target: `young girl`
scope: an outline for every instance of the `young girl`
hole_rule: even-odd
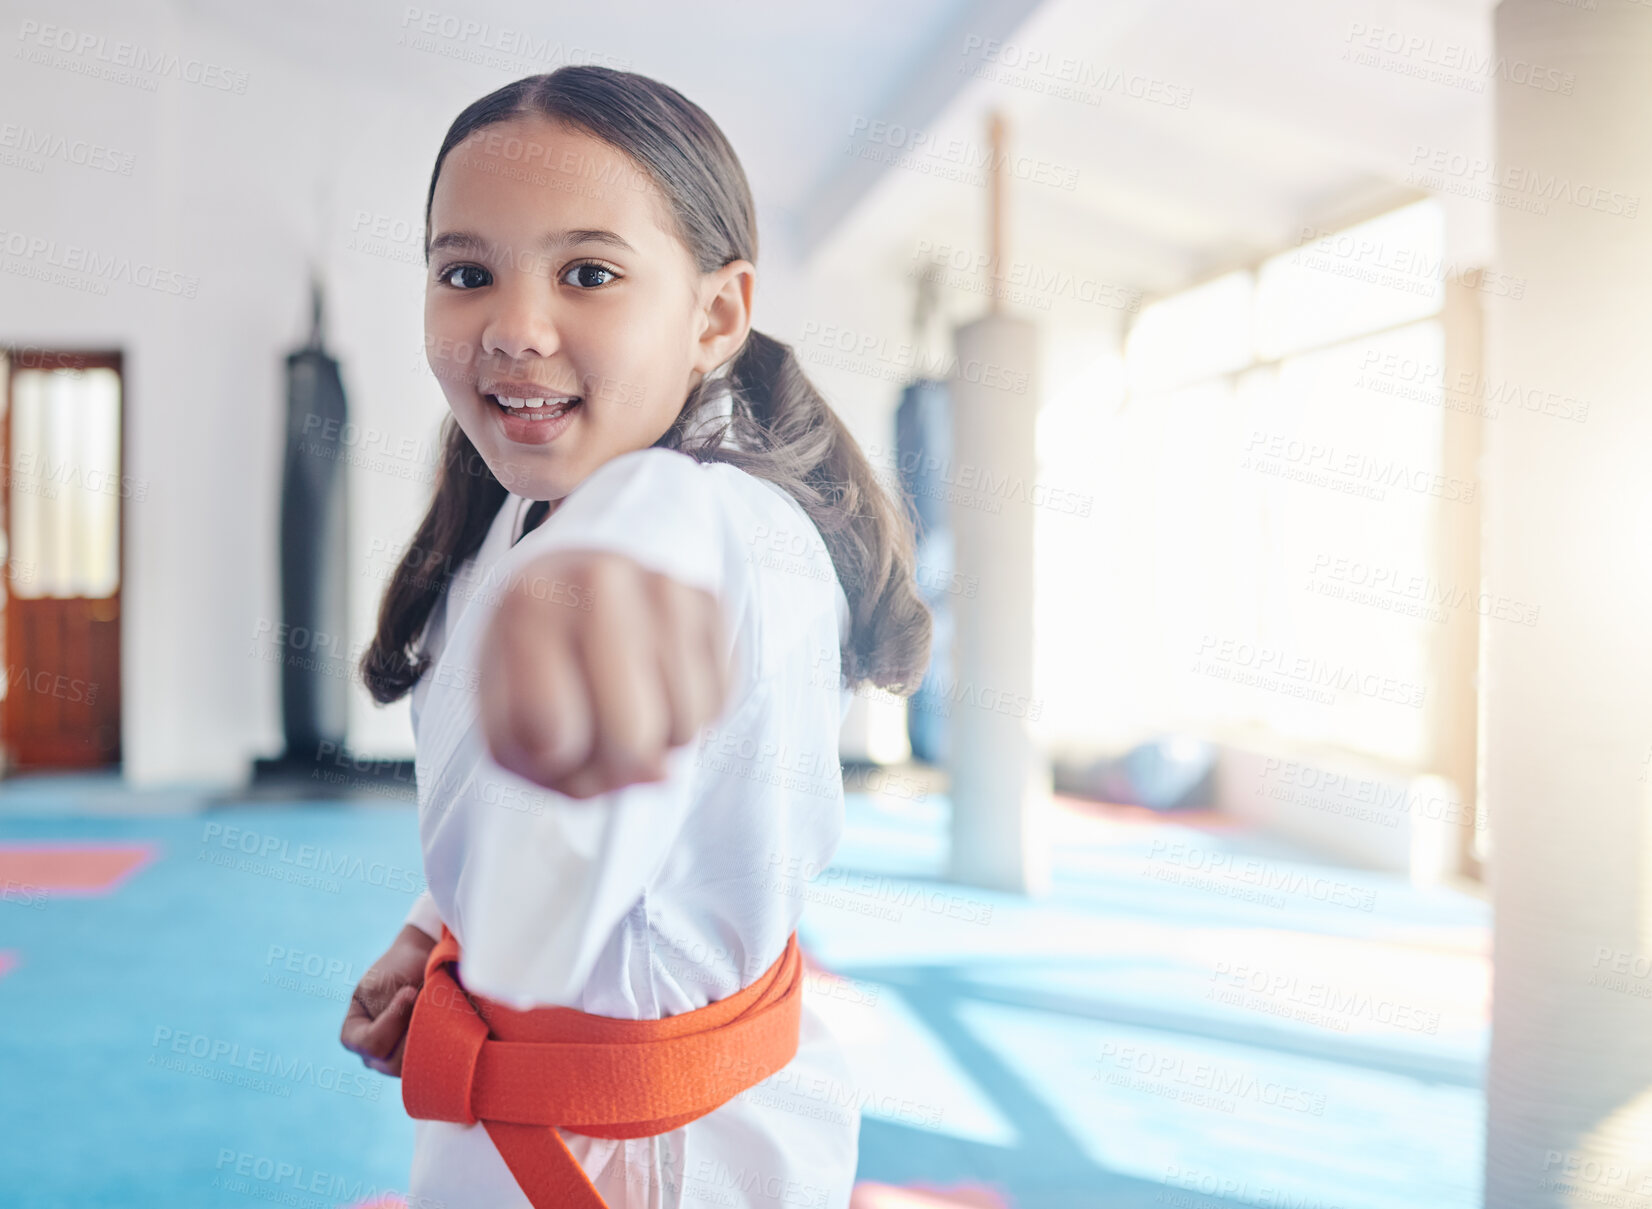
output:
[[[578,65],[511,84],[468,106],[438,152],[427,201],[426,345],[453,415],[444,421],[442,474],[432,503],[387,590],[362,674],[379,703],[412,693],[421,835],[428,887],[395,942],[359,985],[340,1039],[375,1070],[404,1077],[404,1098],[417,1118],[412,1203],[465,1207],[770,1205],[846,1207],[856,1165],[859,1105],[841,1053],[802,997],[796,933],[807,879],[832,859],[844,809],[836,742],[853,687],[865,681],[909,693],[927,666],[931,618],[914,585],[911,525],[786,346],[750,328],[757,251],[754,208],[742,167],[716,124],[677,91],[641,75]]]

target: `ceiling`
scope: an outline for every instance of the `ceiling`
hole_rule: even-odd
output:
[[[995,108],[1006,116],[1008,149],[1050,169],[1007,183],[1008,256],[1049,276],[1064,270],[1097,283],[1157,296],[1302,242],[1304,229],[1329,230],[1424,195],[1417,165],[1432,149],[1490,157],[1494,93],[1489,78],[1439,67],[1468,51],[1483,58],[1491,48],[1491,3],[1352,4],[1339,0],[1275,0],[1243,6],[1219,0],[1046,0],[991,61],[978,43],[942,42],[932,57],[951,64],[955,93],[934,115],[920,99],[897,98],[886,108],[892,119],[926,127],[929,146],[986,147],[986,114]],[[938,155],[890,165],[845,157],[799,217],[804,241],[819,263],[864,259],[867,252],[908,276],[915,248],[948,245],[976,254],[987,245],[987,191],[979,184],[937,179]],[[1452,254],[1472,261],[1490,256],[1491,206],[1445,197]],[[1041,54],[1051,66],[1071,60],[1053,83],[1081,74],[1097,83],[1078,99],[1051,95],[1052,75],[1015,74],[1011,65]]]
[[[292,0],[276,7],[231,0],[179,0],[187,17],[285,58],[319,76],[370,82],[454,111],[491,86],[578,57],[651,74],[681,89],[715,116],[740,152],[764,216],[767,240],[781,235],[807,267],[876,266],[882,287],[909,290],[915,250],[950,245],[964,261],[985,247],[986,193],[979,170],[956,181],[959,157],[980,161],[989,109],[1005,114],[1010,152],[1038,165],[1034,179],[1010,179],[1006,204],[1010,255],[1040,268],[1069,270],[1103,286],[1158,295],[1298,242],[1304,227],[1329,227],[1421,195],[1413,173],[1419,147],[1485,155],[1490,145],[1492,81],[1458,73],[1444,80],[1421,77],[1460,50],[1489,51],[1493,0],[1269,0],[1240,6],[1228,0],[910,0],[838,0],[826,7],[730,0],[691,6],[632,0],[590,6],[509,0],[443,0],[439,10],[393,1]],[[1453,204],[1452,241],[1470,257],[1489,253],[1488,206]],[[525,31],[552,48],[543,58],[510,50],[509,38]],[[1048,89],[1080,74],[1091,83],[1077,99],[1053,95]],[[1025,73],[1031,55],[1046,69]]]

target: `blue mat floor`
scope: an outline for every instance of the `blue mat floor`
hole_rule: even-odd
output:
[[[1477,898],[1317,862],[1241,830],[1078,810],[1060,811],[1052,892],[1037,901],[943,882],[948,803],[941,795],[894,801],[853,794],[839,860],[807,889],[802,941],[825,971],[808,990],[852,1055],[862,1116],[859,1205],[876,1206],[884,1186],[918,1187],[1025,1209],[1107,1206],[1290,1206],[1297,1209],[1467,1209],[1480,1203],[1489,913]],[[270,1202],[319,1209],[358,1204],[405,1190],[413,1137],[396,1082],[366,1071],[336,1040],[354,983],[394,933],[422,881],[414,815],[407,805],[295,804],[118,818],[119,795],[67,779],[0,785],[0,843],[149,843],[159,854],[105,897],[0,895],[0,1030],[0,1181],[8,1206],[174,1208]]]

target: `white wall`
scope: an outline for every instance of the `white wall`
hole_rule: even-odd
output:
[[[275,615],[274,551],[281,423],[279,354],[300,330],[302,268],[313,236],[303,192],[280,183],[316,178],[318,149],[303,135],[323,120],[328,100],[310,90],[279,87],[280,70],[247,47],[223,45],[175,18],[166,6],[133,6],[120,12],[61,4],[51,15],[73,38],[102,35],[108,55],[124,39],[180,64],[174,75],[142,74],[154,91],[73,71],[98,66],[97,50],[62,54],[57,66],[10,58],[0,78],[0,113],[27,138],[101,143],[130,165],[130,175],[99,170],[47,154],[38,172],[13,162],[0,169],[0,225],[7,233],[5,272],[0,275],[0,339],[10,344],[120,349],[126,359],[126,467],[134,495],[127,500],[123,632],[123,742],[128,770],[136,780],[233,778],[253,753],[269,749],[278,725],[274,667],[247,656],[256,618]],[[103,295],[16,275],[74,255],[70,247],[176,272],[166,282],[193,298],[116,279]],[[248,87],[241,94],[179,79],[189,61],[244,71]],[[17,49],[50,53],[24,31],[39,16],[12,14],[6,23]],[[49,242],[17,256],[20,240]]]
[[[421,270],[351,245],[359,212],[418,223],[431,159],[451,113],[443,103],[419,105],[363,83],[313,76],[243,39],[224,39],[161,3],[126,6],[55,5],[56,36],[38,15],[6,15],[17,46],[44,53],[41,36],[74,48],[86,37],[104,42],[46,63],[10,59],[0,78],[0,126],[15,125],[9,141],[82,140],[112,148],[131,174],[97,170],[47,155],[38,172],[15,162],[0,167],[0,226],[11,238],[0,279],[0,342],[22,346],[115,348],[126,354],[126,473],[136,487],[127,502],[123,623],[123,744],[126,774],[135,782],[240,780],[253,758],[281,751],[279,676],[267,635],[279,618],[277,545],[285,402],[282,358],[308,331],[307,279],[314,263],[329,287],[331,350],[342,359],[353,420],[386,436],[350,446],[364,460],[408,437],[429,443],[445,405],[429,373],[421,373]],[[369,635],[383,581],[361,573],[376,536],[393,547],[406,540],[425,502],[429,479],[403,479],[406,458],[351,469],[351,632],[339,646],[356,651]],[[75,246],[188,275],[198,283],[191,298],[116,280],[102,296],[17,275],[17,265],[43,267]],[[379,711],[357,685],[351,711],[352,744],[387,755],[411,752],[405,702]],[[132,73],[154,89],[88,76],[124,40],[166,64],[159,72]],[[19,236],[53,242],[53,248],[12,256]],[[230,89],[185,81],[203,63]]]

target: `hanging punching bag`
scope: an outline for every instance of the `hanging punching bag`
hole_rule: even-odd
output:
[[[951,682],[952,596],[953,576],[952,539],[946,482],[940,469],[951,464],[950,406],[947,382],[923,377],[906,385],[896,411],[896,443],[899,478],[915,523],[917,577],[921,596],[932,612],[931,660],[918,689],[909,697],[907,717],[908,737],[915,759],[944,767],[950,754],[948,727],[950,708],[946,688]]]
[[[346,629],[346,485],[344,472],[346,404],[338,362],[323,349],[320,289],[312,285],[313,324],[308,344],[286,357],[287,418],[280,535],[282,618],[282,711],[287,765],[318,763],[326,753],[343,751],[350,666]]]

